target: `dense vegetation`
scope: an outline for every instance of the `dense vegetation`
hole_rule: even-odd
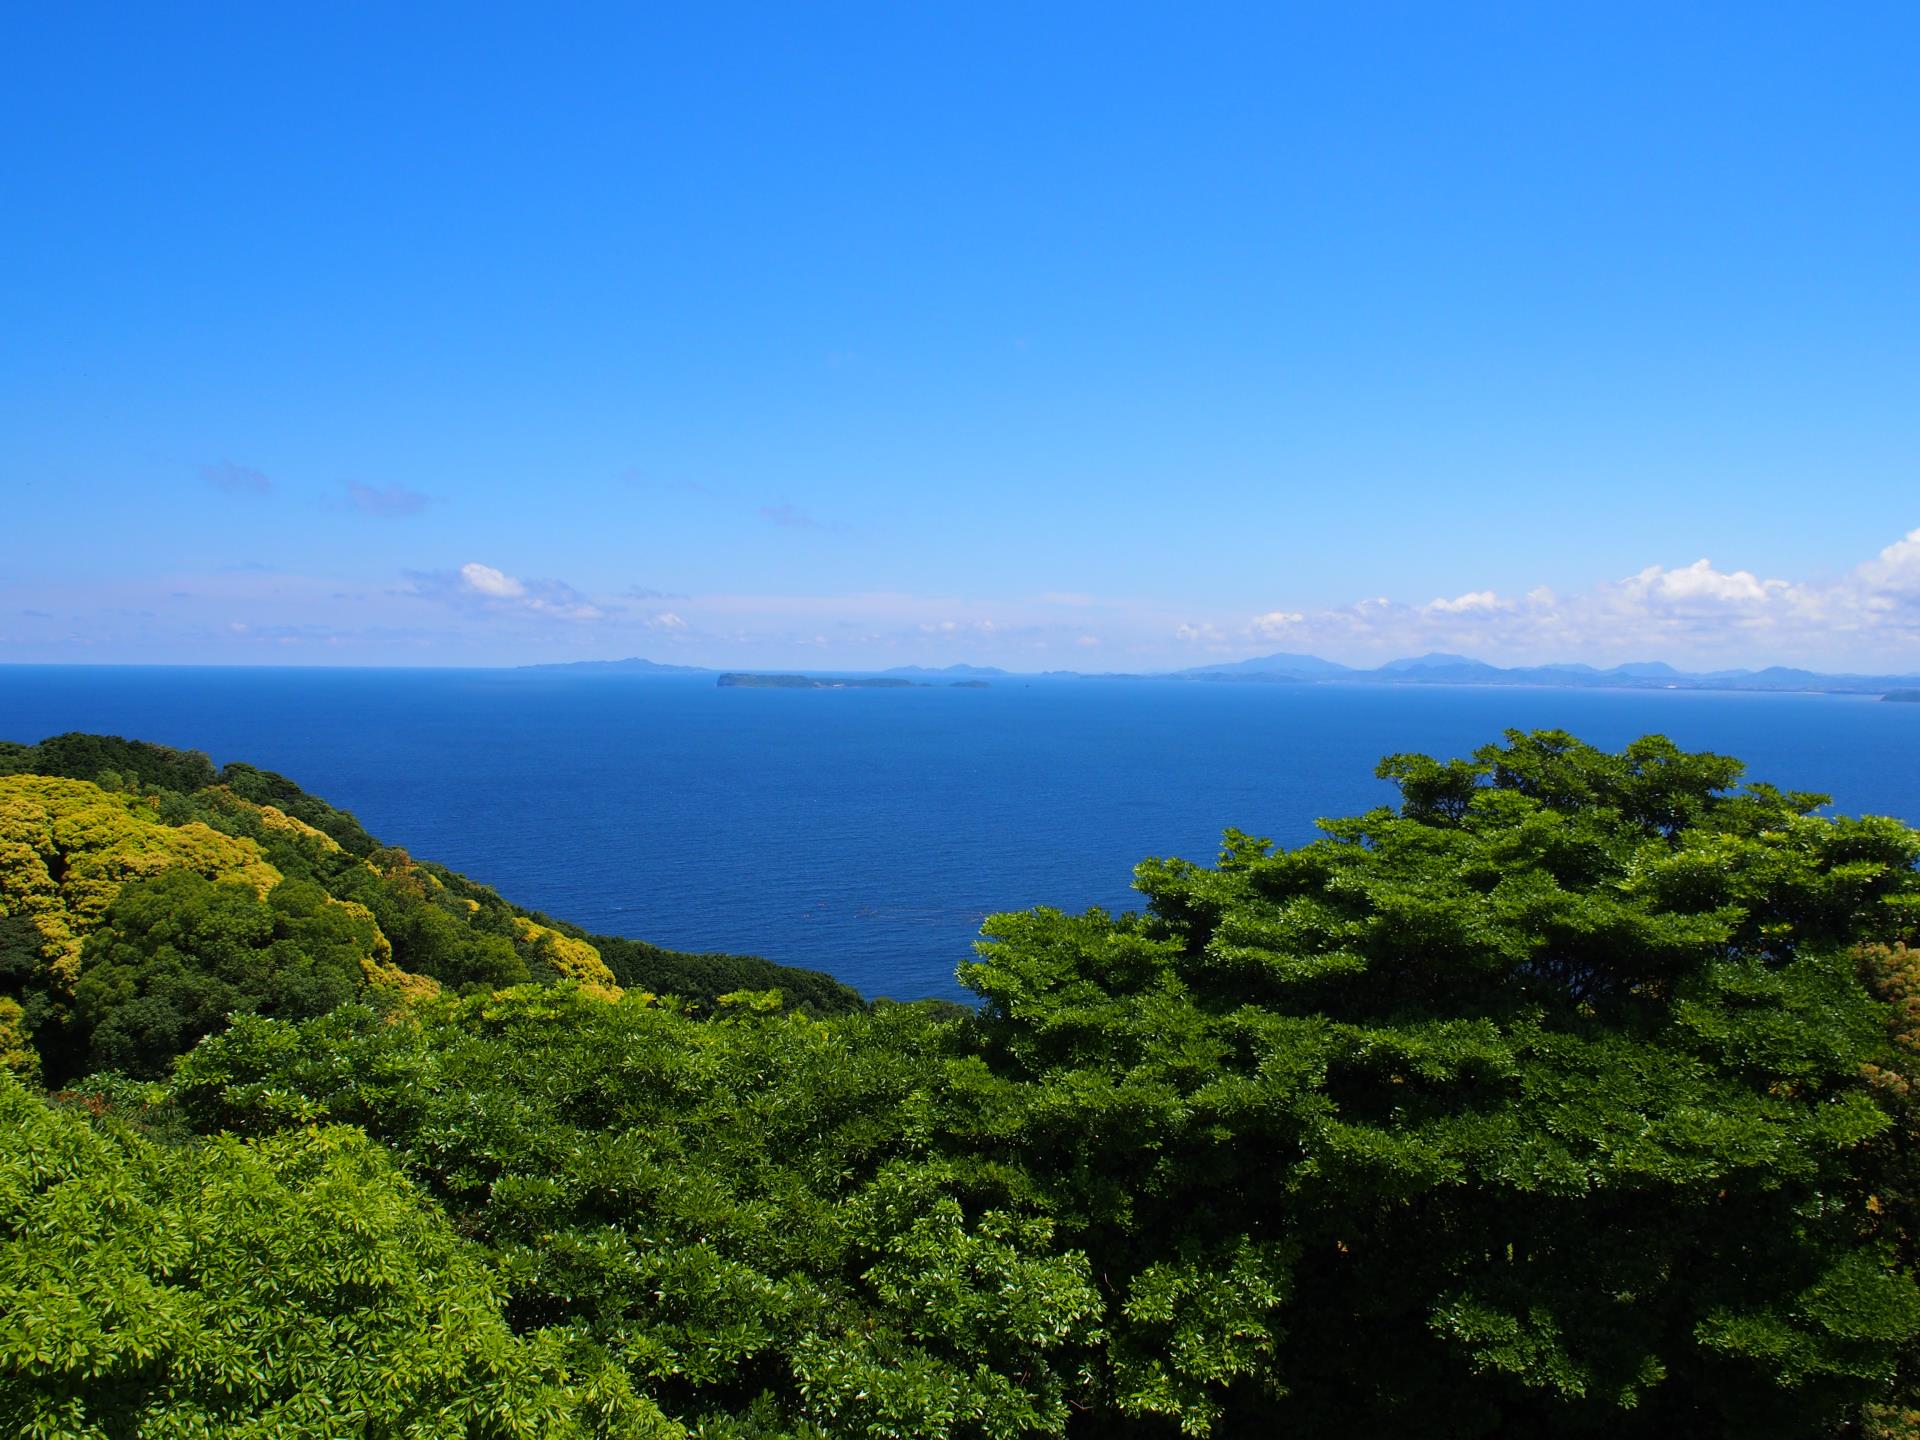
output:
[[[826,978],[586,935],[376,842],[282,777],[92,736],[0,751],[1,982],[0,1213],[0,1426],[28,1435],[943,1437],[1377,1435],[1811,1436],[1912,1433],[1920,1403],[1920,1169],[1920,835],[1891,820],[1818,816],[1821,797],[1741,784],[1738,763],[1650,738],[1608,755],[1557,733],[1516,734],[1464,761],[1389,757],[1402,798],[1290,851],[1230,830],[1216,867],[1150,859],[1136,873],[1145,911],[998,915],[963,975],[982,1007],[855,1004]]]
[[[51,1082],[103,1067],[154,1079],[233,1011],[293,1018],[321,1015],[353,997],[393,1002],[439,990],[470,991],[572,979],[610,996],[625,986],[679,997],[697,1009],[739,989],[780,989],[787,1004],[821,1014],[859,1009],[861,998],[829,977],[748,957],[682,954],[627,939],[598,937],[511,905],[486,886],[377,842],[357,821],[279,775],[239,763],[216,770],[205,755],[111,737],[66,734],[29,746],[0,742],[0,1046],[30,1044]]]

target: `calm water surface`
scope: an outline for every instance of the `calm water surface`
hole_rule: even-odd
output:
[[[1293,844],[1313,838],[1315,818],[1361,811],[1392,794],[1371,772],[1380,755],[1403,750],[1459,755],[1511,728],[1562,727],[1608,748],[1650,731],[1746,759],[1751,777],[1832,794],[1840,811],[1886,813],[1920,825],[1920,707],[1849,697],[1433,687],[1383,688],[1000,680],[990,688],[815,691],[720,689],[709,679],[585,678],[497,671],[373,671],[0,667],[0,738],[28,740],[71,729],[136,736],[276,769],[358,816],[379,837],[490,883],[511,899],[589,927],[681,948],[745,951],[829,971],[869,994],[959,996],[951,975],[988,912],[1044,903],[1070,909],[1131,904],[1130,867],[1150,853],[1210,860],[1227,825]]]

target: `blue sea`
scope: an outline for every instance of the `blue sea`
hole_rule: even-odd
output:
[[[962,997],[952,976],[989,912],[1045,904],[1073,910],[1131,905],[1130,868],[1148,854],[1211,860],[1228,825],[1293,845],[1314,838],[1316,818],[1357,812],[1391,797],[1372,769],[1390,751],[1461,755],[1509,728],[1560,727],[1608,748],[1650,731],[1745,759],[1752,777],[1833,794],[1837,811],[1883,813],[1920,825],[1920,707],[1853,697],[1650,691],[996,680],[988,689],[822,690],[720,689],[707,677],[635,678],[509,671],[0,667],[0,738],[29,741],[70,729],[125,734],[274,768],[359,817],[378,837],[491,884],[512,900],[588,927],[685,949],[723,949],[826,970],[870,995]]]

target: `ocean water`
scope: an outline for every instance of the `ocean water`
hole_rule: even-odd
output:
[[[1608,748],[1650,731],[1745,759],[1751,777],[1833,794],[1837,811],[1884,813],[1920,825],[1920,707],[1851,697],[1450,687],[1362,687],[996,680],[989,689],[830,690],[718,689],[709,678],[620,678],[506,671],[0,667],[0,738],[28,741],[70,729],[125,734],[274,768],[358,816],[376,836],[490,883],[511,899],[591,928],[685,949],[725,949],[826,970],[870,995],[962,997],[953,977],[987,913],[1035,905],[1128,907],[1130,868],[1147,854],[1211,860],[1228,825],[1294,845],[1314,837],[1317,817],[1355,813],[1392,796],[1371,769],[1389,751],[1460,755],[1512,728],[1560,727]]]

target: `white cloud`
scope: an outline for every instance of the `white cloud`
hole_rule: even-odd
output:
[[[1686,657],[1720,664],[1798,661],[1819,668],[1908,668],[1920,662],[1920,530],[1915,530],[1838,579],[1827,584],[1766,577],[1744,568],[1719,568],[1707,557],[1674,568],[1656,564],[1580,593],[1562,596],[1544,584],[1515,597],[1480,588],[1414,605],[1376,597],[1317,611],[1275,610],[1250,616],[1239,635],[1242,649],[1284,636],[1288,642],[1343,654],[1456,650],[1507,661]]]
[[[1463,594],[1452,599],[1436,598],[1422,607],[1425,612],[1439,614],[1459,614],[1477,611],[1488,611],[1502,608],[1503,603],[1498,595],[1490,589]]]
[[[1920,529],[1915,529],[1898,541],[1884,548],[1875,559],[1866,562],[1855,571],[1862,583],[1890,597],[1920,597]]]
[[[1274,611],[1254,618],[1252,625],[1255,630],[1267,636],[1276,636],[1286,633],[1290,628],[1304,623],[1306,618],[1301,612]]]
[[[1677,610],[1763,606],[1774,598],[1787,596],[1797,588],[1782,580],[1761,580],[1746,570],[1723,572],[1716,570],[1708,559],[1703,558],[1686,567],[1668,570],[1655,564],[1615,584],[1620,595],[1647,605]]]
[[[525,595],[525,586],[518,580],[493,567],[477,562],[470,562],[461,566],[459,572],[466,586],[477,593],[496,598],[513,598]]]
[[[607,619],[607,612],[562,580],[522,580],[478,561],[463,564],[457,572],[409,572],[405,593],[445,603],[474,614],[497,618],[511,614],[579,622]]]

